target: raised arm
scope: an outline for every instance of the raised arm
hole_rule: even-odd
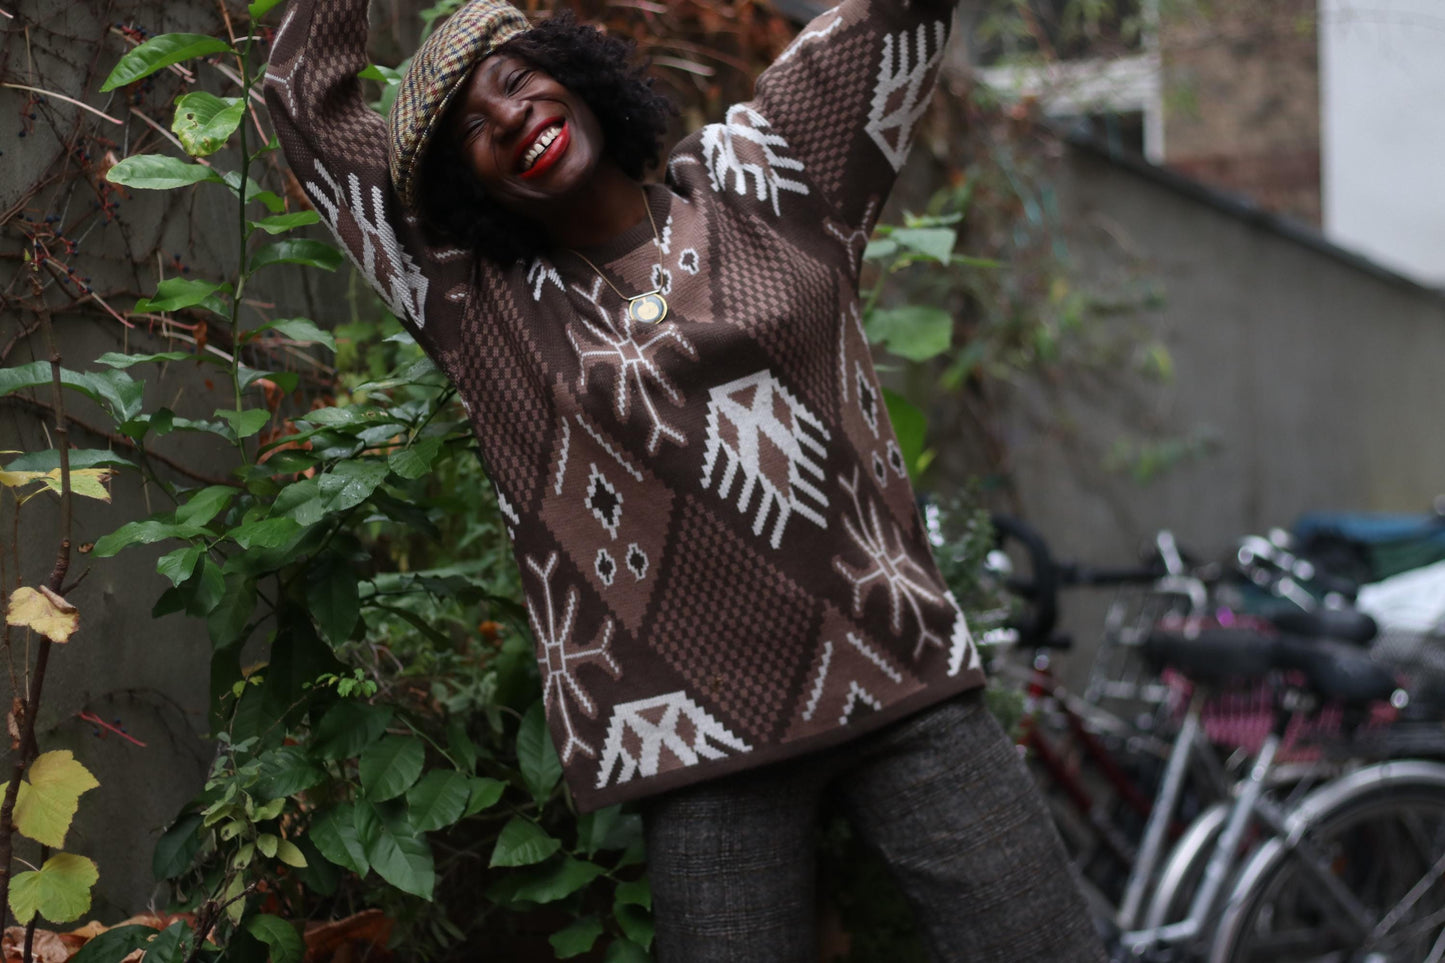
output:
[[[759,78],[751,106],[786,143],[785,156],[801,166],[799,175],[846,224],[869,230],[912,146],[916,127],[931,98],[953,19],[953,0],[845,0],[813,21]]]
[[[354,262],[392,310],[428,348],[443,347],[458,311],[459,295],[469,280],[471,261],[469,253],[428,248],[415,218],[405,214],[389,179],[385,121],[365,104],[357,73],[367,66],[367,0],[293,0],[277,36],[265,80],[266,99],[288,163],[306,193]]]

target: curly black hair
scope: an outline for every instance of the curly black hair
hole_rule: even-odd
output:
[[[660,160],[661,144],[676,108],[664,95],[655,92],[645,64],[633,63],[633,42],[607,35],[595,27],[577,22],[570,11],[563,10],[499,47],[496,52],[521,57],[578,95],[599,118],[607,154],[629,176],[637,180]],[[441,135],[419,163],[418,200],[423,223],[443,240],[470,248],[482,257],[503,264],[532,258],[547,248],[547,240],[538,223],[502,208],[486,194],[452,137]]]

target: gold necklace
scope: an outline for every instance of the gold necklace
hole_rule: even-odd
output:
[[[571,253],[583,260],[618,297],[627,302],[628,317],[635,322],[654,324],[661,322],[667,314],[668,305],[659,288],[631,297],[624,295],[597,267],[592,261],[575,249],[566,249]],[[644,205],[652,230],[659,258],[654,267],[654,275],[660,277],[661,273],[661,242],[645,190],[643,191]]]

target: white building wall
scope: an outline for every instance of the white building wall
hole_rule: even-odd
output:
[[[1322,195],[1325,234],[1333,241],[1428,284],[1445,285],[1445,0],[1319,0],[1319,25],[1322,127]]]

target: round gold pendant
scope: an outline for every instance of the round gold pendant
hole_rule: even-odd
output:
[[[667,312],[667,303],[660,293],[653,291],[631,299],[628,304],[628,313],[631,320],[643,323],[654,324],[663,320]]]

